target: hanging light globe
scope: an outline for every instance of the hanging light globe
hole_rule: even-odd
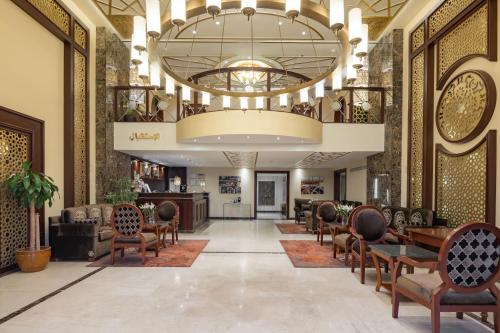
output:
[[[215,18],[215,16],[219,15],[221,11],[221,0],[206,0],[206,9],[208,14],[212,16],[212,18]]]
[[[301,8],[301,0],[285,0],[285,13],[286,17],[292,20],[292,22],[299,16]]]
[[[256,0],[241,0],[241,9],[242,13],[248,17],[249,20],[251,15],[252,17],[256,12],[257,5]]]

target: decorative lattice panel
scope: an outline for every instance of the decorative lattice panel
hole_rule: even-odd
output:
[[[87,45],[87,32],[81,25],[76,22],[75,21],[74,28],[74,41],[80,46],[85,49]]]
[[[10,197],[5,188],[0,187],[0,269],[11,266],[15,264],[15,250],[19,248],[24,248],[28,246],[28,214],[27,209],[19,207],[16,201]],[[23,162],[29,159],[29,150],[30,140],[28,136],[5,128],[0,128],[0,183],[9,177],[12,173],[21,171],[21,166]]]
[[[476,0],[446,0],[440,7],[429,16],[428,21],[429,37],[433,37],[437,33],[456,17],[459,14]]]
[[[411,39],[412,51],[414,51],[416,50],[423,45],[425,40],[424,29],[424,24],[422,24],[422,25],[415,29],[411,35]]]
[[[482,144],[473,150],[463,155],[457,155],[449,154],[442,150],[437,150],[436,163],[436,209],[438,217],[446,219],[451,227],[456,227],[464,223],[474,221],[485,222],[486,216],[486,195],[487,173],[487,143],[485,140]]]
[[[79,52],[75,50],[74,55],[74,192],[75,197],[74,206],[80,206],[85,205],[87,200],[87,150],[87,97],[86,74],[86,58]]]
[[[353,108],[353,117],[352,122],[355,123],[368,123],[369,121],[369,113],[362,108],[362,106],[356,105],[354,105]]]
[[[70,24],[71,20],[70,15],[57,1],[53,0],[28,0],[28,1],[61,30],[65,33],[69,35],[70,33]]]
[[[424,103],[424,53],[422,52],[413,58],[411,68],[411,108],[410,129],[409,158],[410,172],[409,187],[410,185],[409,198],[410,208],[417,208],[422,207],[423,173],[423,137]]]
[[[438,55],[437,72],[439,80],[457,61],[469,56],[487,55],[488,51],[488,6],[485,4],[479,8],[476,12],[438,41]]]

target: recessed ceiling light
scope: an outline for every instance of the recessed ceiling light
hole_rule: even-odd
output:
[[[335,49],[331,49],[331,52],[334,53],[337,51]]]
[[[218,21],[215,22],[216,25],[220,25],[220,22]]]
[[[305,36],[306,34],[306,32],[304,31],[302,31],[302,35]]]
[[[219,136],[218,135],[217,140],[221,140],[221,137]]]
[[[198,32],[195,30],[193,30],[192,33],[195,34]]]
[[[197,142],[197,141],[196,137],[193,141],[193,142]]]
[[[282,21],[280,21],[277,23],[281,26],[283,24]]]
[[[250,139],[250,136],[247,135],[246,138],[249,139]]]
[[[278,140],[279,142],[280,138],[279,136],[275,138],[277,139],[275,140]]]
[[[304,140],[301,140],[301,143],[304,143]]]
[[[247,56],[247,59],[250,60],[252,58],[249,56]]]

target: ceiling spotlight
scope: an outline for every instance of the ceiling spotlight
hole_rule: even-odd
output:
[[[256,0],[241,0],[241,12],[248,17],[248,21],[249,20],[251,15],[252,17],[256,12],[256,4],[257,6]]]
[[[206,7],[207,13],[213,17],[213,18],[218,15],[220,14],[221,8],[221,0],[206,0]],[[216,24],[219,24],[217,20]]]

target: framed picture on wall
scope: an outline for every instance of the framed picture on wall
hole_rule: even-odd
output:
[[[302,180],[301,183],[301,194],[304,195],[323,195],[324,193],[324,187],[323,183],[324,181],[324,177],[320,176],[312,176],[310,177]]]
[[[241,177],[237,176],[219,176],[219,192],[222,194],[241,194]]]

